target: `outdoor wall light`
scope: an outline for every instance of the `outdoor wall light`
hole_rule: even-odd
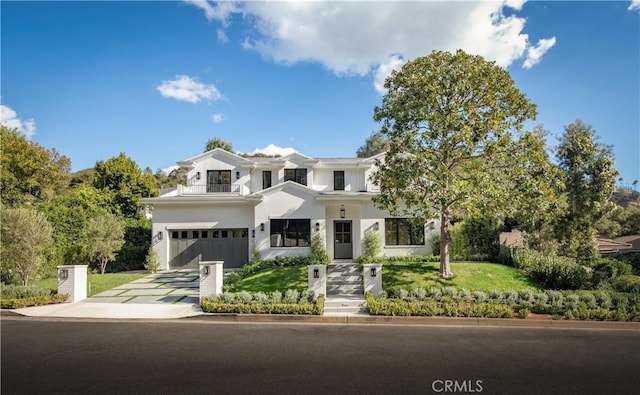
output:
[[[240,179],[240,172],[238,171],[236,171],[236,180]]]
[[[197,179],[195,180],[200,180],[201,176],[201,173],[199,172],[197,172],[195,178]]]
[[[429,224],[429,228],[430,230],[434,230],[435,228],[435,222],[431,221]]]
[[[59,280],[64,280],[68,279],[68,269],[60,269],[59,272],[59,276],[58,274]]]
[[[209,275],[209,267],[210,266],[207,265],[203,266],[203,275]]]
[[[315,225],[315,230],[317,233],[320,229],[320,225],[319,222],[316,222]]]
[[[319,269],[314,269],[313,274],[313,278],[317,278],[315,279],[319,278]]]
[[[252,238],[255,238],[255,229],[252,229]]]
[[[164,232],[160,231],[158,233],[158,240],[162,240],[163,238],[163,233]]]
[[[379,222],[375,222],[377,223],[374,223],[373,229],[376,231],[380,230],[379,229]]]
[[[340,218],[345,218],[346,211],[344,205],[341,205],[340,212]]]
[[[370,271],[371,273],[371,277],[376,277],[377,275],[377,271],[375,267],[372,267]]]
[[[265,225],[264,223],[260,223],[260,231],[264,231],[265,229]]]

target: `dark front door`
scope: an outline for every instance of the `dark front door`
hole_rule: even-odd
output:
[[[352,221],[334,221],[334,259],[353,259],[352,244]]]

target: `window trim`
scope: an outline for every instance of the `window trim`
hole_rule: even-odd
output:
[[[308,174],[308,169],[306,168],[285,168],[284,171],[284,182],[291,181],[295,182],[299,184],[307,186],[308,184],[307,176]],[[293,178],[287,176],[287,172],[290,172],[288,171],[293,171]],[[302,176],[298,173],[303,173],[303,176]],[[300,182],[303,181],[305,182]]]
[[[385,218],[385,246],[425,246],[425,238],[424,225],[415,225],[407,218],[401,218],[392,217],[388,218]],[[409,244],[400,244],[400,236],[401,224],[409,226],[407,230],[409,237]],[[393,239],[391,241],[388,237],[391,231]],[[418,242],[421,236],[421,243]],[[389,225],[390,221],[392,225]]]
[[[311,219],[307,218],[277,218],[273,219],[270,219],[270,226],[269,235],[271,248],[289,248],[310,247],[311,231]],[[292,237],[286,238],[295,233],[295,245],[285,245],[288,240],[292,240]],[[281,226],[275,226],[275,221],[283,223]],[[274,243],[274,241],[279,241],[279,243]]]
[[[266,189],[272,187],[272,171],[270,170],[264,170],[262,173],[262,189]],[[268,174],[268,184],[264,182],[267,181],[267,179],[265,178]]]

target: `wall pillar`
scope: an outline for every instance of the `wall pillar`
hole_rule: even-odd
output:
[[[308,265],[308,289],[309,293],[313,296],[313,300],[316,300],[319,295],[326,295],[326,265],[320,264],[315,265]]]
[[[68,294],[69,296],[66,302],[73,303],[83,300],[87,298],[87,277],[88,265],[62,265],[57,267],[58,269],[58,294]]]
[[[223,261],[199,261],[199,268],[200,281],[199,288],[199,296],[200,300],[205,296],[217,295],[222,293],[223,277]]]
[[[368,292],[372,292],[377,298],[382,292],[382,264],[363,264],[364,290],[365,294]]]

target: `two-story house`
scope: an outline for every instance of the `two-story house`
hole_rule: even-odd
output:
[[[364,252],[364,236],[367,231],[378,232],[383,245],[383,255],[431,254],[430,237],[437,225],[434,221],[421,226],[412,225],[406,218],[396,218],[375,207],[371,199],[380,190],[369,181],[375,166],[375,158],[311,158],[298,153],[276,158],[245,158],[218,148],[205,153],[176,163],[187,171],[186,185],[180,185],[174,190],[155,198],[143,199],[143,203],[151,207],[153,216],[152,243],[160,259],[160,268],[165,270],[197,266],[199,260],[224,260],[224,268],[239,268],[247,262],[253,249],[264,259],[285,256],[309,255],[311,236],[317,231],[325,242],[329,256],[335,260],[356,258]]]

